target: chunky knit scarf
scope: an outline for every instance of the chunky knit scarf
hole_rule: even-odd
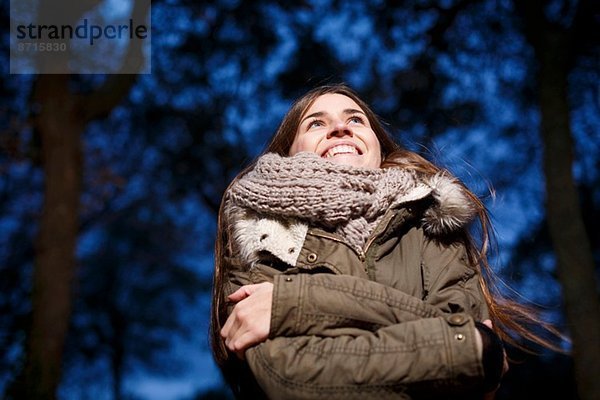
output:
[[[312,226],[318,226],[338,234],[352,245],[362,247],[374,228],[389,208],[407,202],[422,198],[432,193],[432,188],[416,176],[414,172],[398,168],[379,169],[361,168],[335,164],[312,153],[303,152],[291,157],[284,157],[271,153],[262,156],[253,169],[232,185],[228,194],[228,205],[251,210],[266,217],[301,220]]]

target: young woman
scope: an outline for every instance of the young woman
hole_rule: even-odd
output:
[[[220,210],[216,243],[211,336],[215,359],[237,397],[289,399],[386,398],[416,399],[435,398],[491,398],[508,366],[502,341],[514,342],[509,332],[546,346],[553,346],[525,328],[524,322],[540,322],[526,307],[498,297],[488,277],[494,276],[486,261],[489,224],[486,210],[477,197],[448,172],[394,143],[370,108],[346,85],[316,87],[294,103],[262,156],[237,176],[225,193]],[[469,233],[470,223],[478,221],[483,232],[479,247]]]

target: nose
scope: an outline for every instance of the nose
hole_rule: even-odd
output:
[[[350,127],[344,122],[340,121],[333,125],[327,135],[327,138],[335,137],[352,136],[353,136],[353,133]]]

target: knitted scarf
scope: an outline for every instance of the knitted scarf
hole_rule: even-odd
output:
[[[296,219],[338,234],[352,245],[362,247],[373,230],[388,209],[403,203],[423,198],[431,193],[432,189],[416,176],[415,172],[398,168],[376,169],[355,167],[335,164],[312,153],[302,152],[290,157],[283,157],[273,153],[269,153],[260,157],[253,169],[234,183],[228,193],[229,207],[233,206],[251,210],[266,217],[282,219]]]

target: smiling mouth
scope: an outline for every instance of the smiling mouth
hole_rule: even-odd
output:
[[[341,144],[332,147],[325,152],[322,156],[324,158],[331,158],[340,155],[361,155],[362,153],[354,146],[345,144]]]

